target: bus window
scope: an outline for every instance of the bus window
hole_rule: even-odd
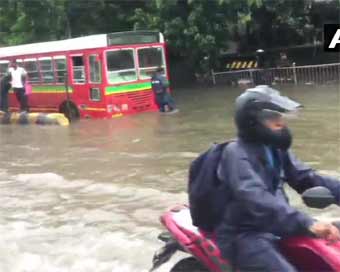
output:
[[[57,56],[55,57],[54,58],[54,64],[56,75],[56,82],[59,83],[63,83],[65,82],[66,66],[66,57],[64,56]]]
[[[164,67],[164,65],[163,52],[161,47],[157,47],[159,48],[144,48],[138,49],[139,70],[140,72],[140,79],[147,79],[151,77],[153,72],[158,68],[156,67]]]
[[[73,75],[73,83],[85,83],[85,68],[84,63],[83,56],[72,56]]]
[[[89,56],[90,75],[90,82],[93,83],[101,83],[102,80],[101,75],[101,64],[99,58],[100,57],[96,54],[94,54]]]
[[[7,73],[8,71],[9,65],[9,61],[5,60],[1,60],[0,63],[0,76],[1,76]]]
[[[34,83],[36,83],[40,82],[40,78],[39,76],[37,60],[35,59],[25,59],[24,61],[24,65],[27,72],[29,82]]]
[[[55,82],[53,67],[52,63],[52,59],[51,57],[48,57],[44,58],[40,58],[39,61],[40,71],[42,82],[47,83],[51,83]]]
[[[108,78],[108,82],[112,84],[119,83],[128,82],[137,80],[137,75],[135,66],[134,61],[134,54],[132,49],[122,49],[124,50],[109,51],[106,53],[107,63]]]

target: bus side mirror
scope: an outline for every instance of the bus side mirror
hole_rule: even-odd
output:
[[[332,194],[329,189],[326,188],[321,186],[317,186],[306,190],[302,195],[303,202],[309,207],[315,208],[322,209],[329,206],[329,205],[337,203],[335,198]]]

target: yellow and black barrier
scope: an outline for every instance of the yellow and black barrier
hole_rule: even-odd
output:
[[[27,113],[7,112],[9,113],[4,112],[0,112],[0,124],[14,124],[27,125],[31,124],[44,125],[51,125],[68,126],[69,124],[69,120],[63,115],[65,114],[57,113],[52,113],[48,114],[40,113]]]
[[[232,70],[248,69],[252,69],[257,68],[257,61],[253,60],[247,61],[240,61],[237,60],[230,62],[226,64],[226,68]]]

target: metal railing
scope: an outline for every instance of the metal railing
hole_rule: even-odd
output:
[[[243,84],[293,84],[322,84],[335,83],[340,81],[340,63],[325,64],[317,65],[295,66],[294,62],[292,67],[286,67],[263,69],[253,69],[234,71],[217,72],[211,71],[212,80],[214,85],[218,83],[228,83],[236,85]]]

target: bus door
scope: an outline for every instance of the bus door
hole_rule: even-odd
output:
[[[74,55],[70,55],[70,71],[69,69],[70,76],[69,78],[70,80],[68,84],[69,86],[69,94],[70,92],[72,98],[79,108],[80,109],[82,109],[87,106],[89,100],[88,97],[87,86],[87,82],[85,66],[85,56],[82,54],[76,54]]]
[[[105,100],[104,94],[101,88],[102,84],[102,63],[100,54],[97,51],[92,53],[88,53],[86,57],[87,58],[88,72],[88,89],[87,87],[88,98],[91,106],[88,107],[88,110],[91,111],[106,112],[106,105],[104,104]]]

